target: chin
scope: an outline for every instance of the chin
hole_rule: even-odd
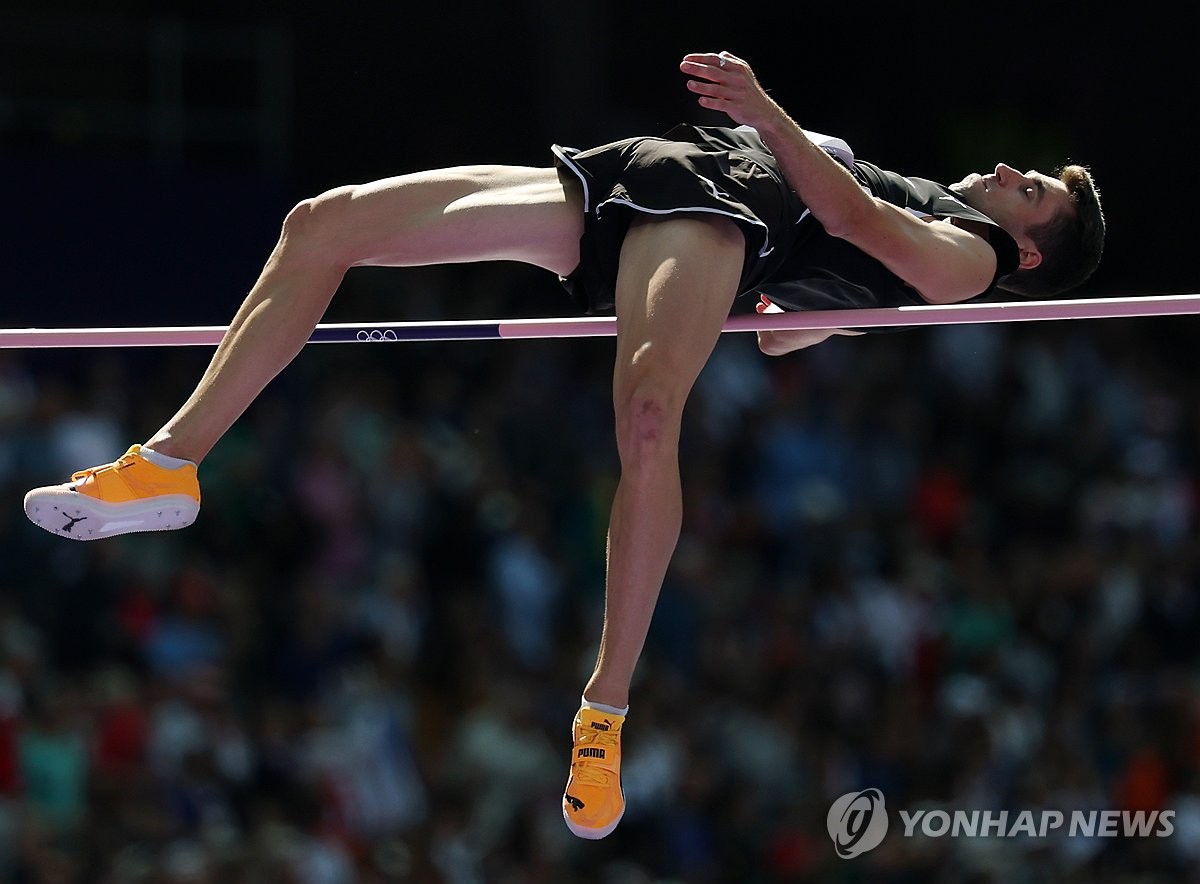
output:
[[[949,188],[964,200],[963,201],[975,208],[979,208],[978,202],[986,195],[982,176],[976,173],[973,173]]]

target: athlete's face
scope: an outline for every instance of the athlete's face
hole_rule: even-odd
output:
[[[1001,162],[990,174],[972,173],[951,188],[967,203],[990,217],[1013,237],[1023,252],[1038,249],[1027,232],[1051,220],[1061,211],[1072,210],[1068,189],[1061,181],[1033,170],[1023,173]],[[1023,253],[1022,264],[1027,263]]]

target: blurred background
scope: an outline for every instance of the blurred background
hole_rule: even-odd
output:
[[[626,739],[627,818],[603,843],[573,840],[559,818],[571,719],[594,655],[602,605],[604,530],[616,473],[609,388],[611,340],[308,347],[216,448],[202,469],[206,506],[189,531],[72,545],[29,526],[18,507],[25,490],[118,455],[173,413],[208,362],[206,350],[0,352],[0,791],[0,880],[18,882],[919,882],[1200,881],[1199,547],[1196,539],[1200,405],[1193,344],[1199,321],[1186,318],[945,328],[838,341],[772,361],[745,335],[723,339],[689,406],[683,446],[686,524],[638,675]],[[437,7],[387,2],[212,4],[6,1],[0,8],[0,327],[225,324],[254,280],[289,207],[332,186],[461,162],[550,163],[549,143],[583,146],[719,119],[695,108],[676,66],[685,51],[726,49],[743,57],[801,125],[846,137],[861,157],[904,173],[951,181],[1003,161],[1022,169],[1077,161],[1092,166],[1110,219],[1106,259],[1082,296],[1195,293],[1196,213],[1171,191],[1189,184],[1193,40],[1172,9],[947,5],[549,3],[539,0]],[[525,267],[486,266],[350,272],[327,318],[332,321],[562,315],[571,309],[553,277]],[[895,809],[1175,810],[1171,838],[904,839]],[[849,862],[835,857],[824,820],[833,799],[866,786],[884,791],[893,832],[879,849]]]

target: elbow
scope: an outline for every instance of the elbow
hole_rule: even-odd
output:
[[[854,242],[862,237],[865,231],[871,229],[876,209],[874,200],[864,195],[864,199],[855,199],[840,207],[838,211],[830,214],[828,220],[822,219],[822,224],[829,235]]]
[[[781,335],[777,333],[760,331],[758,334],[758,345],[761,352],[768,356],[779,356],[784,355],[793,349],[783,340]]]
[[[824,341],[837,332],[833,330],[817,329],[799,329],[786,331],[762,331],[758,333],[758,342],[761,352],[769,356],[780,356],[813,346]]]

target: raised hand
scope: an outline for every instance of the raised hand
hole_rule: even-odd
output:
[[[763,129],[784,116],[783,112],[761,87],[748,63],[725,51],[718,53],[694,53],[686,55],[680,65],[681,71],[689,76],[687,88],[698,95],[698,103],[703,107],[723,112],[737,123]]]

